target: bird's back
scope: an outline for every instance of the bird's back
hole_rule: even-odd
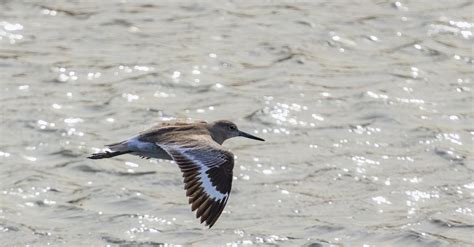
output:
[[[175,122],[164,122],[142,132],[137,136],[138,140],[146,142],[161,143],[175,142],[181,140],[189,138],[193,136],[202,135],[209,135],[209,131],[207,127],[208,123],[204,121],[194,122],[189,122],[177,121]]]

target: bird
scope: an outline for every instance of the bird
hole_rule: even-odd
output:
[[[234,161],[234,155],[222,146],[225,140],[235,137],[243,137],[261,141],[266,140],[239,130],[234,122],[226,120],[219,120],[212,122],[201,121],[189,122],[183,121],[163,122],[148,129],[131,138],[120,142],[107,145],[108,150],[92,154],[87,158],[94,159],[104,159],[126,154],[136,155],[147,159],[152,158],[168,160],[173,160],[178,166],[182,173],[184,184],[184,188],[193,212],[196,211],[196,218],[200,218],[200,221],[210,228],[216,223],[228,201],[232,185]]]

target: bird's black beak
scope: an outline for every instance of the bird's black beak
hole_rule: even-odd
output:
[[[244,137],[251,139],[262,141],[266,141],[264,139],[260,138],[244,132],[243,131],[239,131],[239,136]]]

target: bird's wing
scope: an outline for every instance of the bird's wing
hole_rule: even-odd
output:
[[[201,136],[195,139],[191,137],[187,140],[185,145],[180,146],[175,143],[169,144],[158,143],[156,144],[166,151],[179,166],[183,174],[186,192],[193,211],[197,210],[196,217],[206,224],[209,228],[213,226],[221,214],[227,202],[230,193],[233,176],[234,157],[232,153],[223,149],[218,145],[206,139],[202,140],[204,137]]]

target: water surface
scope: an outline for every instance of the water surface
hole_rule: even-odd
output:
[[[2,1],[0,5],[0,236],[3,246],[80,246],[159,244],[192,246],[260,246],[474,246],[474,159],[473,50],[474,8],[471,1],[222,1],[200,1],[196,3],[183,1]],[[234,121],[244,130],[267,139],[265,143],[242,139],[231,139],[224,144],[236,154],[232,195],[222,216],[211,231],[199,224],[187,203],[180,173],[172,163],[127,156],[97,161],[84,158],[107,144],[127,138],[159,121],[186,118],[209,120],[226,119]]]

